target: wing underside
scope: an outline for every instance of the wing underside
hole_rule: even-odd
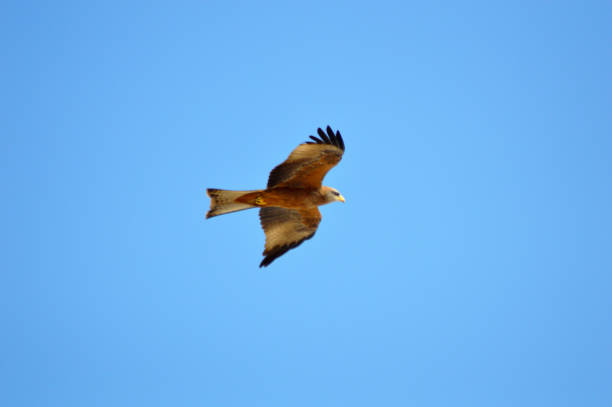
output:
[[[275,207],[268,207],[260,209],[260,221],[266,235],[265,249],[263,253],[265,257],[261,262],[260,267],[268,266],[270,263],[290,250],[296,248],[305,241],[313,237],[321,220],[321,216],[317,207],[302,210],[298,210]]]

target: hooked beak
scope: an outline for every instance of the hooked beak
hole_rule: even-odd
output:
[[[341,195],[340,194],[337,198],[337,200],[343,202],[341,203],[345,203],[345,198]]]

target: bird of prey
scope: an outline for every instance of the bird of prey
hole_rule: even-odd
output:
[[[320,127],[317,131],[319,137],[309,136],[311,140],[301,144],[293,150],[287,159],[272,170],[268,179],[267,188],[261,190],[235,191],[216,189],[207,189],[207,193],[210,198],[210,210],[206,213],[207,218],[252,208],[260,208],[260,221],[266,237],[264,257],[259,267],[268,266],[276,259],[308,239],[313,237],[321,220],[321,215],[318,206],[337,201],[345,202],[344,198],[336,189],[322,185],[323,178],[341,159],[345,149],[344,143],[339,130],[334,133],[328,125],[325,133]]]

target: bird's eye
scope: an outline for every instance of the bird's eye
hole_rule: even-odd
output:
[[[333,191],[332,190],[332,194],[336,196],[339,196],[340,195],[339,192]]]

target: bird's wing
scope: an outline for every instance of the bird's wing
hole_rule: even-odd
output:
[[[335,132],[327,125],[327,135],[320,127],[318,130],[319,137],[311,136],[312,141],[301,144],[293,150],[289,157],[282,163],[274,168],[270,173],[267,186],[269,188],[280,186],[299,188],[320,188],[323,179],[327,172],[337,164],[341,159],[345,149],[344,143],[339,131]]]
[[[267,266],[288,251],[298,246],[304,241],[313,237],[321,220],[321,215],[317,207],[307,209],[295,210],[277,207],[265,207],[260,209],[260,220],[266,236],[265,250],[262,255],[266,256],[261,263],[260,267]]]

